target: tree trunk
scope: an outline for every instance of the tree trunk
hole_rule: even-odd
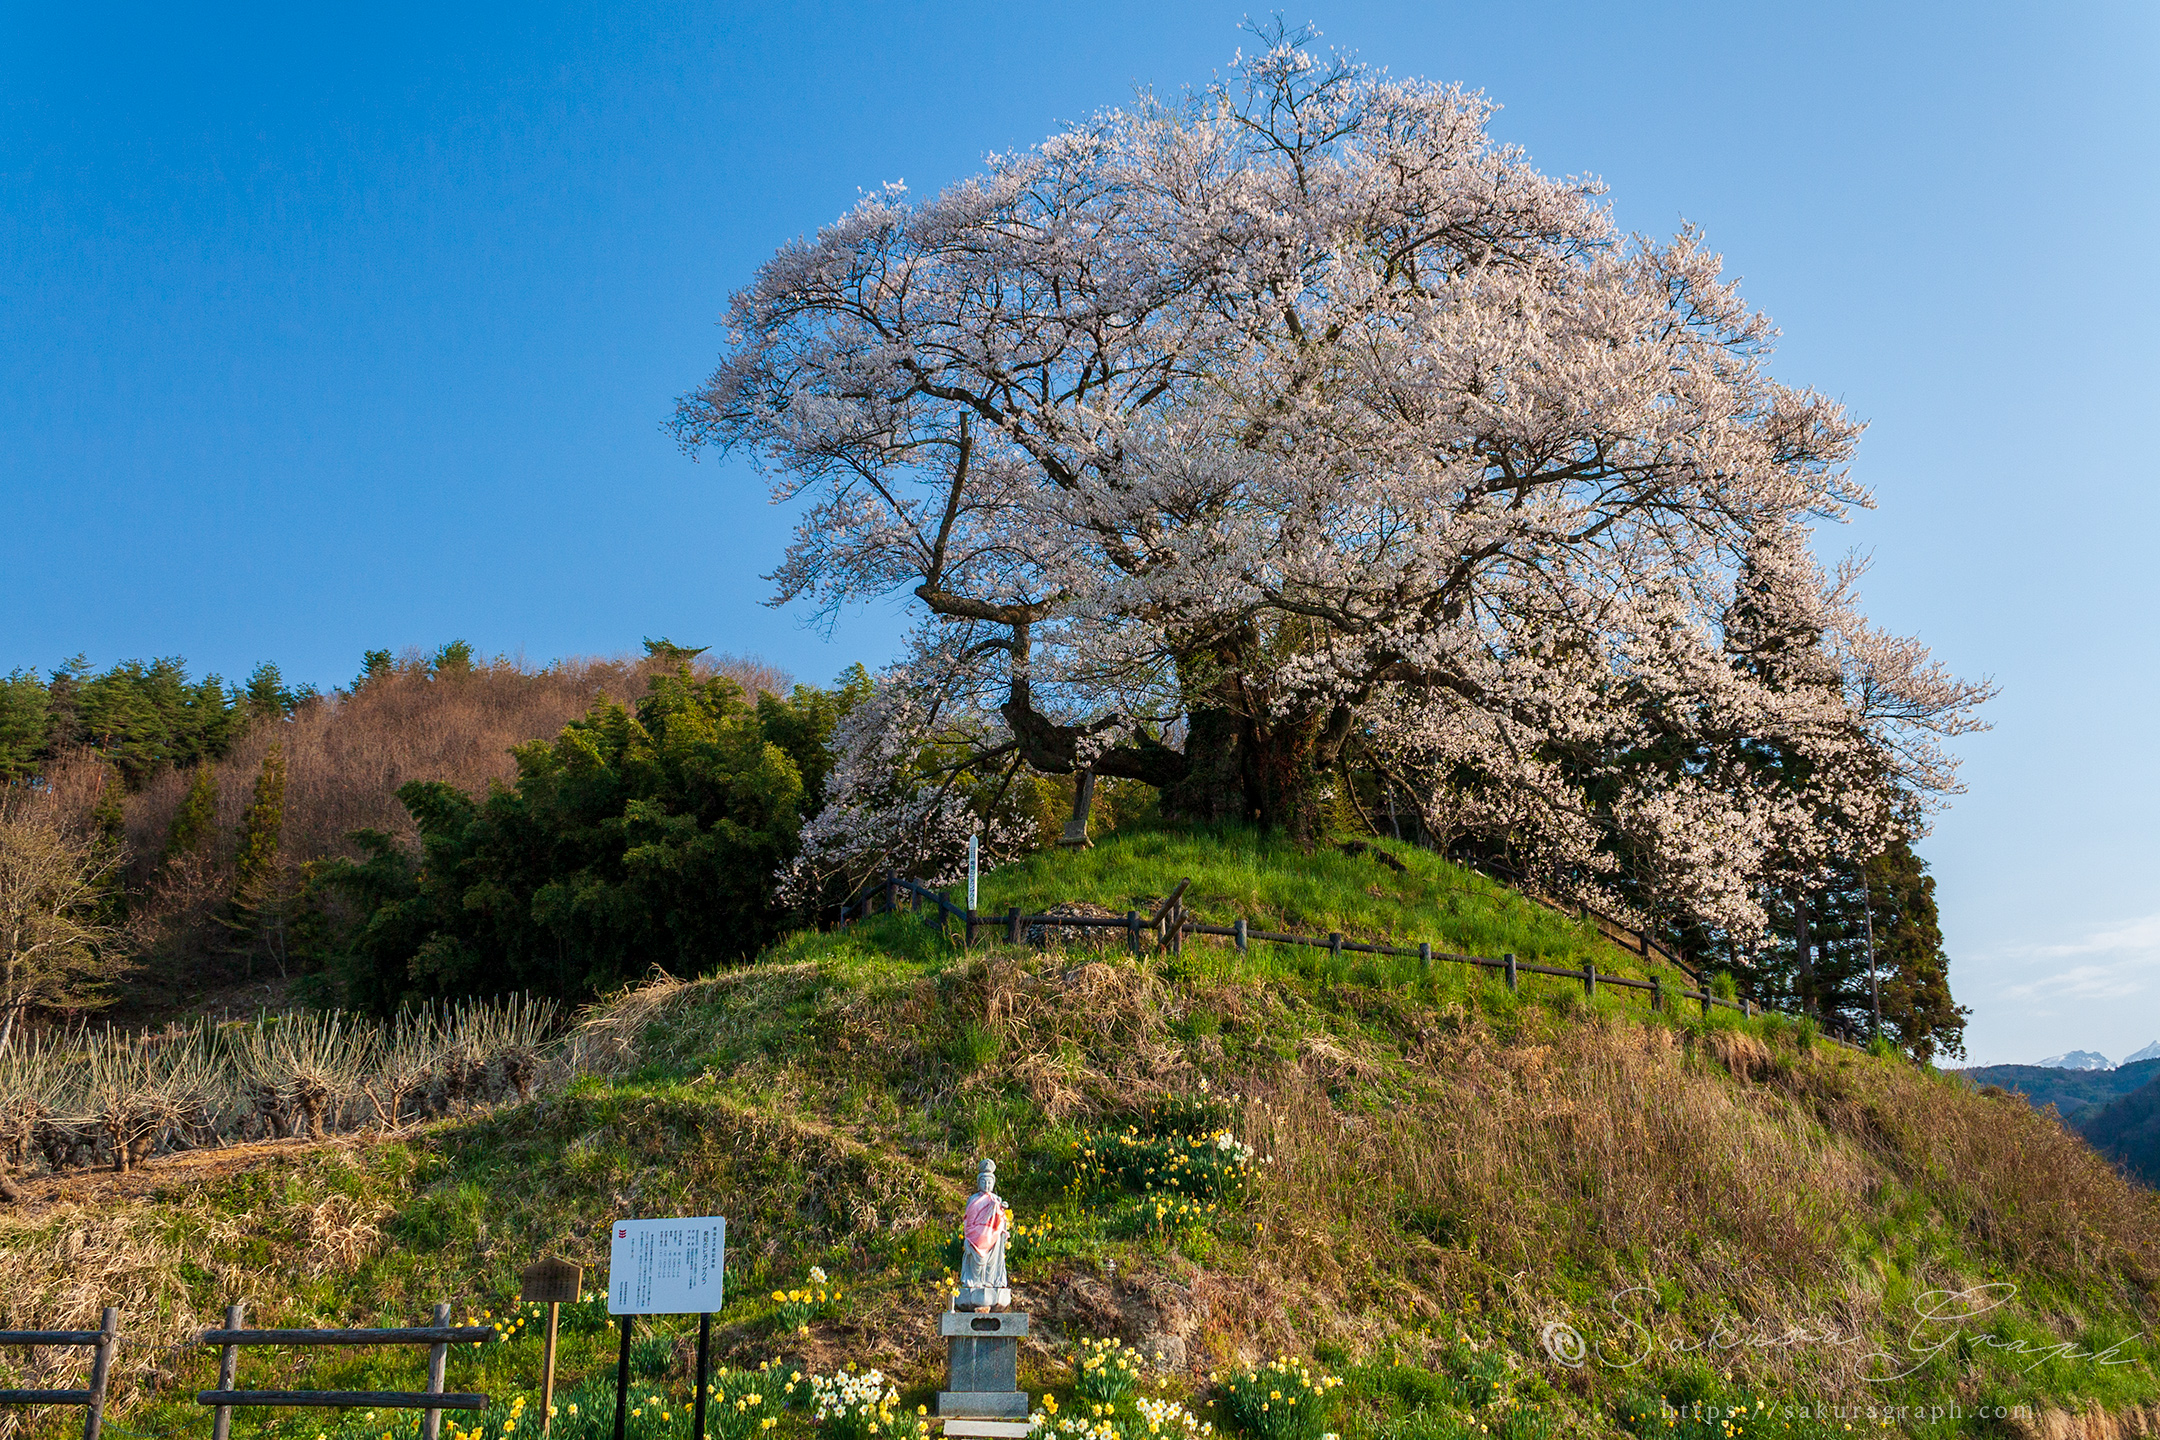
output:
[[[1258,779],[1254,771],[1252,730],[1245,718],[1226,708],[1195,708],[1188,712],[1184,775],[1161,791],[1161,810],[1166,819],[1189,823],[1243,823],[1262,818]]]
[[[1813,941],[1810,928],[1810,913],[1808,899],[1805,890],[1796,888],[1794,896],[1794,915],[1797,958],[1797,984],[1804,1011],[1811,1014],[1819,1013],[1820,1008],[1813,957]]]

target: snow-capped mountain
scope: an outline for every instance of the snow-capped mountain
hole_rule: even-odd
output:
[[[2125,1065],[2146,1060],[2160,1059],[2160,1039],[2125,1057],[2121,1063]]]
[[[2046,1058],[2036,1062],[2041,1067],[2080,1070],[2105,1070],[2115,1068],[2105,1055],[2090,1051],[2075,1050],[2065,1054]]]

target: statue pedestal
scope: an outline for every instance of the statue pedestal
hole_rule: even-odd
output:
[[[1017,1386],[1017,1355],[1019,1339],[1027,1334],[1029,1316],[1020,1312],[976,1312],[950,1311],[940,1314],[940,1335],[947,1339],[949,1358],[949,1388],[939,1393],[937,1411],[948,1437],[988,1437],[992,1440],[1016,1440],[1028,1432],[1029,1396]]]

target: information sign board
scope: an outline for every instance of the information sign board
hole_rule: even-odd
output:
[[[611,1225],[608,1313],[617,1315],[690,1314],[718,1312],[722,1306],[725,1223],[724,1217],[682,1217],[665,1219],[619,1220]]]

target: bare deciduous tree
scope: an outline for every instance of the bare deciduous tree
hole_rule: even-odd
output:
[[[0,1012],[0,1048],[6,1047],[23,1012],[33,1008],[80,1011],[109,1003],[108,986],[126,971],[129,964],[124,932],[104,916],[104,900],[123,859],[119,853],[68,832],[48,804],[33,796],[10,799],[0,795]]]

